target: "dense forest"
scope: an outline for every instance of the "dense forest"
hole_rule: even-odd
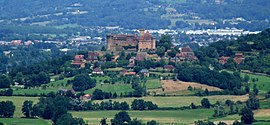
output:
[[[97,0],[89,0],[85,1],[81,0],[46,0],[48,1],[38,0],[31,2],[24,0],[0,0],[0,13],[1,11],[0,22],[4,24],[27,25],[34,25],[38,24],[45,25],[50,25],[77,24],[83,26],[119,26],[130,29],[136,29],[140,28],[153,29],[168,28],[171,24],[170,18],[163,18],[161,17],[168,14],[168,8],[174,8],[177,14],[184,14],[184,16],[180,18],[186,20],[192,19],[197,16],[201,19],[212,20],[217,22],[217,26],[223,28],[228,26],[255,30],[261,30],[269,26],[269,16],[270,8],[269,10],[270,2],[267,0],[226,0],[219,4],[214,0],[188,0],[184,2],[174,2],[159,0],[147,0],[149,1],[139,0],[134,1],[128,0],[105,0],[101,1]],[[232,19],[235,18],[242,18],[246,20],[235,25],[233,24],[224,23],[223,21],[227,19]],[[190,28],[193,26],[187,25],[181,21],[180,26],[178,22],[176,27],[183,28],[181,24],[184,24]],[[209,27],[210,25],[203,27]]]

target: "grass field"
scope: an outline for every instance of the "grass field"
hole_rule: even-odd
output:
[[[1,96],[0,99],[0,101],[12,101],[16,107],[15,110],[14,117],[22,117],[23,115],[21,111],[22,106],[24,101],[27,100],[34,101],[32,102],[37,103],[38,101],[38,97],[24,97],[12,96],[6,97],[8,96]]]
[[[150,79],[148,80],[147,80],[146,84],[145,84],[147,89],[153,89],[162,88],[161,84],[159,79]]]
[[[115,92],[119,95],[122,93],[124,94],[130,92],[134,91],[133,90],[130,84],[106,84],[100,85],[102,84],[97,84],[95,88],[91,89],[85,91],[85,93],[89,93],[89,94],[93,93],[95,89],[100,89],[106,92],[116,93]]]
[[[195,122],[193,121],[199,120],[208,119],[209,116],[212,116],[213,112],[213,110],[205,109],[199,109],[195,110],[189,110],[183,111],[179,110],[171,111],[163,110],[165,111],[128,111],[129,115],[133,118],[137,118],[142,120],[144,122],[152,120],[155,120],[161,124],[191,124]],[[82,117],[90,125],[97,125],[101,119],[105,117],[108,118],[107,121],[108,123],[112,117],[113,118],[115,114],[119,112],[120,111],[88,111],[86,112],[71,112],[74,117]]]
[[[252,81],[252,79],[257,79],[258,77],[258,81],[255,82],[255,84],[257,84],[258,89],[263,93],[265,93],[269,91],[270,91],[270,77],[266,76],[257,75],[253,74],[247,74],[250,78],[250,84],[251,82],[250,86],[251,90],[253,88],[254,84]],[[242,76],[246,75],[244,74],[246,73],[241,73]]]
[[[51,125],[52,123],[50,121],[41,119],[33,119],[17,118],[0,118],[0,122],[5,124],[6,125]]]
[[[68,78],[65,78],[65,79],[52,82],[51,82],[48,84],[42,86],[46,86],[46,89],[42,89],[42,87],[38,87],[29,89],[25,89],[21,88],[13,87],[13,94],[16,95],[22,95],[26,94],[30,95],[39,94],[37,95],[42,94],[47,94],[51,92],[56,92],[60,89],[67,89],[72,87],[70,85],[66,85],[68,80],[72,80],[74,78],[72,77]]]
[[[221,101],[225,102],[228,99],[236,101],[246,101],[248,98],[248,96],[233,96],[225,95],[223,96],[210,96],[206,97],[188,96],[181,96],[163,97],[153,97],[147,96],[149,97],[135,98],[126,98],[116,99],[112,99],[113,101],[117,101],[121,102],[125,101],[130,104],[135,99],[142,99],[146,101],[151,101],[156,104],[160,107],[174,107],[189,106],[192,102],[197,105],[200,105],[202,99],[204,98],[208,98],[211,103],[216,103],[216,101]],[[101,101],[96,101],[99,102]]]

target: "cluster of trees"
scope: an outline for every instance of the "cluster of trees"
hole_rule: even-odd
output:
[[[141,99],[136,99],[132,102],[131,107],[133,110],[153,110],[158,109],[158,107],[155,103],[154,105],[151,101],[145,101]]]
[[[3,101],[1,102],[0,103],[0,117],[5,118],[9,118],[13,117],[15,110],[15,104],[14,106],[13,102],[9,101]]]
[[[187,64],[181,64],[183,65],[179,65],[176,67],[176,71],[178,74],[177,78],[180,80],[190,82],[197,82],[199,83],[217,87],[223,89],[228,90],[232,90],[236,92],[235,94],[237,94],[242,85],[241,82],[241,77],[239,73],[234,73],[232,74],[225,71],[220,72],[216,70],[212,70],[207,67],[195,65],[192,66]]]
[[[2,74],[0,74],[0,88],[9,88],[12,83],[12,81],[10,77],[6,75]]]
[[[50,82],[50,78],[49,74],[59,74],[62,72],[64,72],[64,65],[66,62],[67,61],[72,59],[71,56],[65,56],[61,58],[56,58],[52,60],[36,64],[29,66],[19,66],[11,69],[9,75],[13,80],[13,81],[23,85],[25,85],[25,87],[30,87],[39,86],[43,84],[46,84]]]
[[[146,125],[144,124],[143,124],[141,120],[135,119],[132,120],[129,115],[126,111],[122,111],[116,114],[115,115],[113,119],[111,119],[111,125]],[[158,123],[156,121],[152,120],[153,121],[149,121],[145,124],[148,125],[158,125]],[[100,123],[102,124],[100,125],[107,125],[106,120],[106,118],[102,119]]]
[[[90,78],[88,74],[80,74],[76,76],[75,76],[73,80],[71,81],[72,85],[72,88],[76,91],[84,91],[92,88],[96,86],[96,80],[91,78]]]
[[[111,92],[105,92],[99,89],[95,89],[92,95],[92,100],[100,100],[112,98],[116,98],[119,96],[115,93],[112,94]]]
[[[14,91],[10,88],[6,89],[0,90],[0,96],[12,96],[13,92]]]
[[[44,98],[42,97],[40,98],[38,103],[34,105],[32,101],[25,101],[23,104],[22,111],[26,118],[27,117],[40,117],[46,119],[50,119],[56,124],[63,125],[67,123],[72,123],[80,125],[85,125],[85,122],[80,118],[73,118],[72,115],[67,112],[69,107],[70,107],[69,100],[68,98],[60,96],[55,96],[57,97],[50,97]]]

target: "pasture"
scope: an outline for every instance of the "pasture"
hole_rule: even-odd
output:
[[[123,102],[125,101],[130,104],[131,104],[134,99],[142,99],[146,101],[151,101],[156,104],[160,107],[177,107],[188,106],[192,103],[197,104],[195,105],[200,105],[202,99],[204,98],[208,98],[211,103],[216,103],[216,101],[220,101],[224,102],[228,99],[232,100],[236,102],[236,101],[240,101],[242,102],[247,100],[248,98],[248,96],[247,95],[239,96],[225,95],[222,95],[218,96],[209,96],[205,97],[191,96],[179,96],[161,97],[151,97],[151,96],[139,98],[126,98],[110,99],[113,101]],[[97,102],[102,102],[100,101],[94,101]]]
[[[50,121],[41,119],[34,119],[18,118],[0,118],[0,122],[5,124],[6,125],[52,125],[52,123]]]
[[[70,80],[71,80],[75,77],[69,77],[71,78],[66,78],[62,80],[59,80],[51,82],[45,85],[40,86],[42,87],[37,87],[29,89],[27,89],[16,87],[12,87],[13,89],[13,94],[16,95],[26,95],[24,94],[30,95],[34,95],[47,94],[51,92],[56,92],[60,89],[67,89],[71,88],[71,85],[67,85],[67,81]]]
[[[22,117],[23,115],[21,111],[22,107],[24,101],[29,100],[35,102],[33,103],[37,103],[38,102],[38,98],[40,97],[28,97],[12,96],[1,96],[0,99],[0,101],[12,101],[14,103],[15,107],[14,117]]]
[[[96,87],[93,88],[85,91],[84,93],[92,94],[96,89],[101,89],[102,91],[114,93],[115,93],[116,91],[117,95],[128,93],[133,91],[133,90],[130,84],[97,84]]]
[[[173,110],[151,111],[128,111],[129,115],[133,118],[136,118],[145,122],[152,120],[155,120],[161,124],[191,124],[198,120],[208,119],[208,116],[212,116],[213,112],[212,110],[206,109],[198,109],[194,110],[183,110],[185,111],[177,110]],[[120,112],[118,111],[87,111],[85,112],[71,112],[74,117],[80,117],[84,119],[89,125],[97,125],[100,121],[103,118],[107,118],[107,122],[110,122],[110,119],[112,119],[116,113]]]
[[[258,88],[262,93],[266,93],[266,92],[270,91],[270,77],[261,75],[251,74],[246,74],[248,75],[250,79],[249,84],[250,82],[250,88],[252,89],[254,85],[255,84],[256,84]],[[243,77],[246,73],[241,73]],[[255,82],[252,80],[255,79]],[[258,81],[256,80],[257,78],[258,80]]]

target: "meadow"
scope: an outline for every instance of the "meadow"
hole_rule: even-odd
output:
[[[241,73],[242,76],[247,75],[248,75],[250,79],[249,83],[250,81],[250,86],[251,90],[253,88],[254,84],[256,84],[261,93],[265,93],[269,91],[270,91],[270,78],[269,76],[265,76],[261,75],[251,74]],[[251,79],[255,79],[255,82],[253,80]],[[258,80],[257,82],[256,80],[257,78]]]
[[[211,103],[217,103],[215,102],[220,101],[224,102],[228,99],[232,100],[236,102],[237,101],[242,101],[242,102],[247,100],[248,98],[248,96],[247,95],[241,96],[223,95],[219,96],[209,96],[205,97],[191,96],[179,96],[161,97],[154,97],[150,96],[139,98],[126,98],[110,99],[113,101],[117,101],[121,102],[125,101],[129,104],[131,104],[134,99],[142,99],[146,101],[151,101],[156,104],[160,107],[177,107],[188,106],[192,103],[194,103],[196,105],[200,105],[203,98],[208,98]],[[100,101],[94,101],[97,102],[102,102]]]
[[[213,112],[212,110],[206,109],[199,109],[195,110],[188,110],[184,111],[178,110],[172,110],[152,111],[128,111],[129,115],[133,118],[136,118],[141,120],[144,122],[150,121],[151,120],[155,120],[160,123],[163,124],[190,124],[197,120],[209,119],[208,118],[208,116],[212,116]],[[90,125],[97,125],[100,121],[103,118],[107,118],[107,122],[109,122],[111,118],[113,118],[115,114],[119,112],[120,111],[88,111],[84,112],[71,112],[74,117],[81,117]]]
[[[38,98],[40,97],[29,97],[13,96],[1,96],[0,99],[0,101],[12,101],[16,107],[15,108],[14,117],[22,117],[23,115],[21,111],[22,107],[24,101],[29,100],[35,102],[33,103],[37,103],[38,102]]]
[[[5,124],[6,125],[52,125],[52,123],[50,121],[42,119],[33,119],[17,118],[0,118],[0,122]]]
[[[72,87],[69,85],[67,85],[67,81],[70,80],[71,80],[75,77],[71,77],[69,78],[65,78],[62,80],[53,81],[45,85],[40,86],[42,87],[37,87],[29,89],[25,89],[17,87],[12,87],[13,89],[13,94],[16,95],[26,95],[24,94],[33,95],[47,94],[51,92],[56,92],[60,89],[68,89]],[[45,86],[47,87],[44,87]]]

